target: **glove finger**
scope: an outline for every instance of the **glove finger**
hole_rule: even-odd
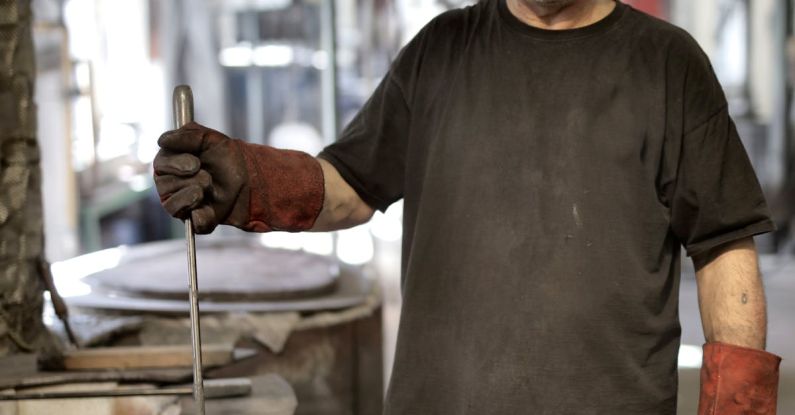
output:
[[[168,131],[162,134],[158,140],[158,145],[162,148],[177,152],[185,152],[197,154],[201,151],[204,140],[205,132],[209,130],[192,121],[179,129]]]
[[[199,185],[204,193],[211,193],[212,179],[209,173],[205,170],[200,170],[197,174],[191,177],[183,177],[172,175],[158,175],[154,177],[155,185],[161,200],[166,198],[184,188],[194,185]]]
[[[196,156],[186,153],[177,153],[169,150],[161,149],[156,156],[153,162],[153,165],[156,175],[166,175],[189,176],[195,175],[201,166],[201,162]]]
[[[193,223],[193,227],[196,233],[201,234],[209,234],[216,228],[218,224],[215,212],[210,205],[206,205],[191,211],[191,216]]]
[[[200,186],[195,184],[181,189],[164,200],[161,203],[167,212],[172,216],[185,219],[188,211],[193,209],[201,203],[203,199],[203,191]]]

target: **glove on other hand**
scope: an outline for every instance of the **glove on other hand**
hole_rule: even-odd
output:
[[[715,342],[704,344],[703,362],[701,372],[701,388],[698,415],[776,415],[780,357],[765,351]]]
[[[161,148],[154,160],[155,182],[163,206],[172,216],[185,219],[190,211],[196,233],[211,233],[218,224],[228,224],[247,231],[264,232],[275,230],[298,231],[311,229],[322,208],[324,196],[324,182],[322,170],[317,160],[303,152],[277,149],[230,138],[219,132],[192,122],[178,129],[164,133],[157,142]]]

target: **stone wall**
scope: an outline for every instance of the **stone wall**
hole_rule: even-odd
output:
[[[43,293],[44,286],[39,274],[39,264],[42,259],[43,237],[40,154],[36,136],[36,109],[33,100],[35,77],[34,52],[32,37],[30,0],[0,0],[0,355],[38,351],[52,346],[52,338],[42,322]]]

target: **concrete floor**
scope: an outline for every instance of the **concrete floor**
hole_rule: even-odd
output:
[[[793,322],[795,315],[795,257],[773,256],[762,256],[761,263],[767,293],[769,323],[768,350],[783,357],[778,410],[779,414],[795,414],[795,332]],[[376,260],[374,264],[377,273],[381,275],[384,289],[384,340],[385,376],[389,376],[394,355],[394,348],[400,312],[399,257],[400,247],[398,242],[389,243],[379,242],[376,247]],[[680,318],[683,332],[682,344],[700,348],[704,341],[698,308],[696,292],[696,285],[690,261],[685,258],[680,294]],[[679,403],[678,414],[696,414],[699,389],[699,368],[680,367]],[[684,361],[680,358],[680,366]]]

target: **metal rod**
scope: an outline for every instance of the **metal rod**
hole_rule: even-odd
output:
[[[66,399],[89,398],[101,398],[118,397],[141,396],[188,395],[193,395],[193,388],[189,386],[183,387],[162,388],[158,389],[154,388],[135,388],[116,390],[99,390],[85,391],[63,392],[29,392],[14,394],[0,394],[0,401],[34,400],[49,399]]]
[[[321,74],[321,95],[322,133],[324,144],[328,145],[336,141],[338,132],[338,117],[337,100],[338,96],[337,59],[336,0],[323,0],[320,5],[321,49],[325,52],[326,60],[326,65]]]
[[[321,0],[320,7],[321,49],[325,52],[326,60],[326,66],[321,72],[321,117],[322,137],[324,146],[333,143],[337,140],[339,115],[337,105],[338,92],[337,65],[337,39],[336,0]],[[332,255],[336,257],[337,253],[338,232],[332,232]]]
[[[130,387],[125,389],[103,390],[57,391],[26,391],[14,393],[0,393],[0,401],[36,400],[41,399],[65,399],[88,398],[106,398],[136,396],[159,396],[170,395],[189,396],[193,394],[193,387],[177,385],[160,388],[152,387]],[[207,399],[215,399],[245,396],[251,394],[252,386],[251,380],[247,378],[224,378],[206,380]]]
[[[205,402],[202,368],[201,338],[198,295],[195,237],[190,214],[185,221],[185,232],[187,243],[188,259],[190,316],[193,362],[193,395],[200,415],[205,415]],[[179,85],[173,91],[173,103],[175,127],[179,128],[192,121],[194,117],[193,108],[193,96],[190,87],[186,85]]]
[[[80,344],[78,339],[71,327],[69,316],[68,306],[58,291],[51,272],[50,264],[41,256],[38,261],[39,273],[45,285],[45,287],[49,292],[52,305],[56,315],[61,321],[70,343],[76,348],[80,348]]]

